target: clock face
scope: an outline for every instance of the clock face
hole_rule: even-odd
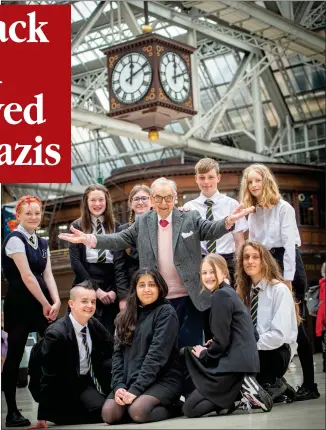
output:
[[[111,88],[116,98],[122,103],[127,104],[131,104],[135,103],[143,98],[151,85],[152,79],[152,68],[150,63],[146,56],[140,53],[129,53],[119,59],[112,72],[111,79]]]
[[[160,61],[159,70],[160,80],[163,88],[167,96],[173,101],[177,103],[181,103],[189,97],[190,93],[190,74],[189,69],[185,61],[180,55],[173,52],[167,52],[162,56]]]

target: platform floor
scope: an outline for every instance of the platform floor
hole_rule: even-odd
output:
[[[276,404],[270,413],[264,413],[259,410],[255,410],[250,415],[248,412],[240,410],[229,416],[220,416],[212,415],[196,419],[190,419],[183,417],[168,420],[154,423],[142,424],[114,425],[109,427],[116,429],[198,429],[200,428],[211,429],[285,429],[293,428],[298,429],[325,429],[325,373],[322,372],[322,358],[321,354],[314,355],[315,365],[315,375],[321,397],[316,400],[311,400],[303,402],[296,402],[292,404]],[[37,404],[33,400],[27,388],[17,390],[18,407],[22,410],[23,415],[28,418],[34,425],[36,421]],[[301,384],[302,377],[300,364],[296,356],[293,364],[291,364],[286,376],[287,381],[294,386]],[[106,423],[95,425],[79,425],[77,429],[103,429],[107,427]],[[2,428],[5,428],[6,404],[2,395]],[[72,429],[77,428],[77,426],[55,426],[58,429]],[[49,427],[54,426],[49,422]]]

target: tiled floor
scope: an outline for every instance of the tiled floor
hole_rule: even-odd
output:
[[[292,428],[299,429],[325,429],[325,373],[322,372],[322,358],[320,353],[314,356],[315,362],[315,374],[321,396],[319,399],[302,402],[296,402],[292,404],[279,404],[275,405],[270,413],[264,413],[259,410],[255,410],[250,414],[245,411],[236,411],[233,415],[225,416],[219,416],[213,415],[197,419],[188,419],[183,417],[155,423],[141,424],[131,424],[120,426],[110,426],[111,428],[122,429],[195,429],[203,428],[210,429],[222,428],[220,429],[288,429]],[[18,405],[25,417],[29,418],[32,423],[36,423],[36,417],[37,405],[33,400],[27,388],[23,389],[18,389]],[[291,365],[286,375],[288,382],[294,386],[301,384],[301,368],[297,358],[294,359],[295,366]],[[106,427],[106,424],[98,424],[96,425],[81,425],[77,427],[80,429],[102,429]],[[5,428],[6,405],[2,394],[2,428]],[[67,426],[63,427],[57,426],[58,429],[64,428],[69,429],[77,428],[75,426]]]

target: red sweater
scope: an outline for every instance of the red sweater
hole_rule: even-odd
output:
[[[319,280],[320,289],[319,298],[319,302],[320,304],[317,312],[316,329],[316,336],[322,336],[322,330],[325,325],[326,325],[326,278],[323,278]]]

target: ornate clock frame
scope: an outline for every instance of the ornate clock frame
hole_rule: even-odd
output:
[[[161,130],[172,121],[193,116],[197,113],[194,109],[193,102],[191,65],[191,55],[196,48],[167,38],[156,34],[149,33],[141,35],[130,41],[127,41],[108,48],[102,51],[107,55],[108,79],[110,110],[108,116],[117,118],[140,125],[143,130]],[[131,52],[144,54],[148,59],[152,68],[152,83],[149,89],[142,99],[136,103],[132,104],[125,104],[116,100],[113,93],[111,85],[112,79],[112,73],[115,65],[121,57]],[[160,80],[159,71],[159,63],[162,55],[167,51],[174,52],[182,56],[189,70],[190,80],[190,87],[189,96],[182,102],[177,103],[171,100],[164,91]]]

